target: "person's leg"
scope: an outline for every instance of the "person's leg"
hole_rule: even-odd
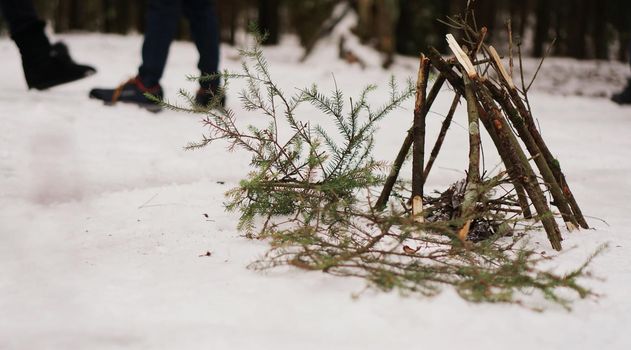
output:
[[[30,0],[0,0],[0,7],[5,18],[8,24],[11,37],[15,42],[19,49],[22,57],[26,64],[46,58],[48,56],[51,46],[49,41],[44,31],[45,23],[37,15],[35,8]]]
[[[39,18],[31,0],[0,0],[0,9],[9,26],[9,29],[12,36],[25,30],[27,30],[33,26],[41,28],[45,26],[44,22]]]
[[[183,11],[190,23],[191,33],[199,53],[199,58],[198,67],[202,75],[219,73],[219,46],[220,42],[218,18],[213,0],[183,0]],[[200,81],[202,89],[216,92],[220,82],[218,78],[211,81]]]
[[[159,83],[164,71],[170,46],[176,33],[181,10],[181,0],[150,0],[147,8],[144,40],[142,48],[142,63],[138,70],[137,77],[126,82],[115,88],[95,88],[90,91],[89,96],[95,99],[101,100],[108,104],[113,104],[118,102],[131,103],[144,107],[152,111],[160,111],[160,107],[144,95],[148,93],[158,98],[163,98],[163,91]]]
[[[76,64],[70,57],[67,47],[61,43],[51,45],[44,31],[45,23],[38,16],[31,0],[0,0],[0,10],[8,22],[11,35],[19,49],[22,60],[22,64],[26,80],[29,88],[44,89],[83,78],[97,72],[94,68],[89,66]]]
[[[163,91],[159,83],[164,71],[170,47],[176,33],[181,10],[181,0],[150,0],[147,7],[144,39],[142,49],[142,63],[138,70],[138,76],[122,84],[116,88],[95,88],[90,91],[89,97],[103,101],[107,104],[114,104],[118,102],[131,103],[144,107],[152,111],[159,111],[160,107],[144,95],[148,93],[158,98],[163,98]]]
[[[181,0],[150,0],[148,6],[146,17],[145,35],[142,50],[142,64],[139,68],[138,76],[144,85],[149,87],[158,85],[163,74],[167,59],[170,45],[173,40],[177,30],[177,26],[181,10]]]

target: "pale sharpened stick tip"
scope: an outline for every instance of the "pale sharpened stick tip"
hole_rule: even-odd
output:
[[[475,69],[473,64],[466,53],[462,49],[452,34],[447,34],[446,37],[449,46],[451,50],[460,64],[465,70],[470,79],[476,79],[478,75]]]
[[[490,53],[493,60],[498,68],[499,72],[503,77],[506,81],[511,89],[515,89],[515,86],[511,76],[509,75],[501,61],[501,59],[495,48],[493,46],[489,46],[489,53]]]

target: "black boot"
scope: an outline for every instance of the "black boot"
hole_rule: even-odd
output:
[[[626,86],[620,93],[614,94],[611,98],[612,101],[618,104],[622,105],[631,104],[631,79],[629,79]]]
[[[62,43],[58,43],[51,45],[44,32],[44,27],[43,23],[37,23],[16,34],[13,37],[21,53],[23,68],[28,87],[42,90],[59,85],[81,79],[94,74],[97,71],[92,67],[75,63],[70,56],[67,47]]]
[[[159,84],[151,87],[146,87],[139,78],[133,78],[117,87],[118,88],[96,88],[91,90],[89,94],[90,98],[99,99],[109,106],[119,102],[135,104],[152,112],[157,112],[161,110],[161,107],[152,99],[146,97],[146,94],[150,94],[159,99],[163,99],[163,91]]]

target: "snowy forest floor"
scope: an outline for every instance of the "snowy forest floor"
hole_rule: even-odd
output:
[[[262,273],[245,267],[266,251],[266,242],[246,240],[235,228],[237,217],[222,210],[223,194],[248,173],[248,154],[228,153],[220,143],[198,151],[184,151],[183,146],[204,134],[199,117],[167,111],[155,115],[130,105],[107,107],[86,97],[91,86],[114,86],[134,74],[140,59],[141,36],[63,35],[77,61],[93,63],[100,71],[96,76],[45,92],[26,91],[17,50],[6,37],[0,40],[0,222],[0,349],[349,349],[456,348],[479,349],[629,349],[631,320],[631,215],[631,107],[618,107],[603,97],[621,88],[629,69],[621,63],[551,59],[546,62],[530,99],[548,145],[557,154],[585,214],[595,218],[588,221],[596,229],[564,234],[566,250],[548,266],[560,272],[577,266],[600,245],[609,241],[610,248],[594,261],[591,270],[597,278],[583,281],[602,297],[575,301],[572,313],[534,297],[533,301],[547,308],[542,314],[517,306],[466,303],[448,286],[437,298],[403,297],[396,293],[364,292],[356,300],[352,295],[365,289],[365,282],[283,268]],[[381,85],[376,101],[383,100],[389,75],[393,74],[402,82],[416,74],[417,61],[401,57],[390,71],[381,70],[370,52],[363,53],[370,64],[366,70],[337,61],[336,43],[324,43],[304,65],[296,63],[302,52],[291,39],[266,51],[273,72],[287,92],[317,82],[325,92],[333,87],[332,73],[338,84],[349,96],[371,82]],[[426,188],[442,189],[463,176],[467,157],[464,111],[461,107]],[[174,43],[163,83],[169,97],[175,99],[179,87],[194,91],[195,85],[184,77],[195,72],[197,53],[190,43]],[[377,135],[376,157],[391,162],[410,123],[413,100],[392,114]],[[428,128],[432,140],[452,99],[447,92],[437,100]],[[236,84],[227,101],[244,124],[256,119],[257,115],[240,110]],[[236,48],[222,47],[222,68],[239,69]],[[531,244],[553,256],[542,232],[535,232]],[[538,62],[527,59],[527,76],[531,75]],[[489,153],[486,168],[491,170],[497,163]]]

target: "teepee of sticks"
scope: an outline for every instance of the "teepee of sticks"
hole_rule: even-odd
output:
[[[554,249],[561,250],[561,234],[550,205],[555,205],[569,231],[589,227],[572,193],[559,164],[544,141],[535,123],[527,96],[528,88],[523,82],[520,90],[512,80],[512,38],[510,46],[511,56],[508,72],[495,48],[486,44],[487,28],[476,30],[464,22],[453,23],[459,25],[468,46],[461,46],[451,34],[447,34],[447,42],[454,57],[445,60],[435,48],[430,48],[428,54],[421,54],[417,84],[413,124],[403,143],[375,207],[381,209],[385,208],[406,157],[412,150],[412,189],[411,198],[413,219],[419,222],[423,222],[424,183],[438,154],[460,99],[466,100],[468,118],[469,162],[463,201],[460,210],[462,218],[469,217],[476,204],[476,196],[480,182],[480,124],[486,129],[498,152],[515,191],[523,218],[540,220]],[[426,117],[434,101],[447,81],[456,93],[454,99],[429,158],[425,160]],[[466,220],[458,234],[459,238],[466,240],[472,220]],[[438,75],[428,92],[428,80],[432,66],[437,71]],[[552,201],[548,203],[545,192],[549,192]],[[530,161],[536,166],[537,174]],[[538,176],[544,180],[541,184]]]

